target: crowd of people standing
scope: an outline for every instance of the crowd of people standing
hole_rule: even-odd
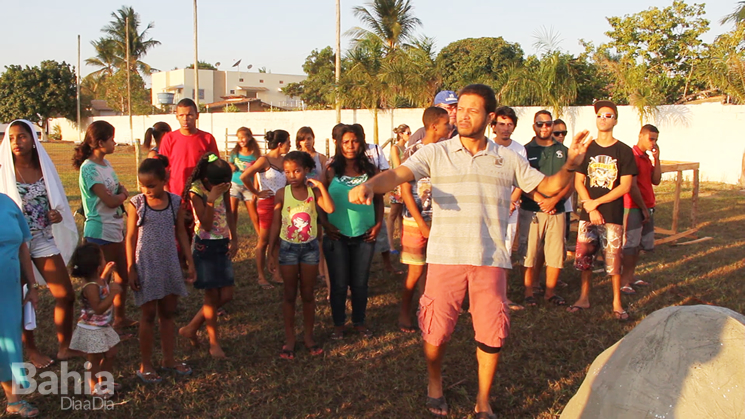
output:
[[[176,333],[198,346],[197,332],[205,324],[212,357],[227,357],[220,344],[217,317],[234,295],[233,259],[238,249],[237,223],[242,201],[257,235],[255,253],[258,285],[267,290],[281,284],[285,339],[278,356],[290,360],[295,359],[295,304],[300,291],[305,346],[312,357],[325,353],[315,334],[315,284],[321,277],[326,284],[333,322],[330,340],[342,340],[350,329],[369,339],[374,333],[367,320],[368,283],[373,256],[380,252],[386,270],[396,273],[390,257],[399,253],[394,243],[396,225],[401,225],[400,259],[409,268],[402,289],[398,326],[402,333],[422,333],[428,373],[426,408],[437,417],[449,414],[440,373],[445,350],[468,292],[477,349],[479,388],[475,409],[476,417],[493,418],[489,396],[501,349],[510,332],[510,312],[539,304],[537,297],[557,306],[568,305],[556,290],[567,285],[558,279],[566,257],[569,222],[575,190],[580,217],[574,266],[581,271],[581,296],[568,309],[571,313],[587,309],[595,256],[600,250],[613,286],[613,315],[622,322],[629,319],[620,297],[647,283],[633,276],[640,251],[653,249],[654,184],[661,182],[657,128],[645,125],[633,150],[612,136],[619,115],[616,105],[608,101],[595,102],[598,134],[594,140],[583,130],[565,145],[567,126],[544,109],[533,116],[534,137],[523,146],[511,138],[518,119],[513,109],[496,105],[494,92],[485,85],[469,85],[459,92],[441,91],[422,117],[423,127],[414,133],[407,125],[397,126],[388,164],[379,146],[367,143],[360,124],[338,124],[333,130],[334,156],[325,156],[314,149],[315,135],[309,126],[297,131],[294,152],[290,133],[280,129],[265,134],[267,151],[263,154],[250,129],[240,127],[236,147],[222,159],[213,135],[197,129],[198,107],[188,98],[177,104],[178,130],[159,122],[145,134],[151,149],[137,171],[141,194],[129,194],[106,156],[115,151],[115,128],[104,120],[91,123],[74,155],[85,219],[82,244],[59,177],[29,121],[13,121],[0,148],[1,191],[0,210],[15,222],[2,225],[4,239],[0,245],[9,289],[1,308],[12,322],[4,322],[0,334],[15,346],[0,351],[0,380],[8,398],[8,412],[34,417],[39,410],[11,394],[9,382],[24,383],[23,372],[9,367],[20,360],[22,342],[29,360],[39,369],[72,357],[86,356],[96,372],[112,370],[118,342],[133,337],[127,331],[137,326],[141,360],[136,376],[146,384],[162,381],[159,370],[189,376],[193,369],[173,356]],[[35,346],[32,330],[22,330],[20,286],[26,286],[24,301],[36,305],[39,279],[43,279],[54,296],[59,349],[54,359],[44,356]],[[204,292],[204,304],[187,325],[177,329],[174,318],[179,297],[187,296],[187,283]],[[515,259],[521,264],[525,287],[522,305],[507,299],[507,276]],[[93,396],[110,397],[121,387],[102,378],[87,383]],[[74,291],[71,277],[81,279],[81,314],[73,330]],[[152,350],[157,318],[163,357],[160,367],[153,365]],[[125,308],[129,287],[140,310],[138,321],[129,318]],[[421,291],[416,322],[412,321],[412,303],[418,285]],[[346,299],[351,298],[351,328],[347,327]],[[384,195],[391,193],[389,216],[385,217]],[[545,265],[545,286],[540,284],[540,272]],[[496,138],[486,137],[490,126]]]

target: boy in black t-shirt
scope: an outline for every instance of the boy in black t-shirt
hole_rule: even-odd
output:
[[[567,311],[576,312],[590,307],[589,296],[594,257],[598,250],[603,249],[607,273],[612,276],[613,299],[613,316],[620,321],[628,321],[629,315],[623,308],[621,301],[621,266],[623,235],[623,196],[630,191],[633,176],[638,173],[632,149],[613,137],[613,129],[617,122],[618,111],[616,105],[609,101],[597,101],[594,106],[597,117],[598,138],[588,148],[583,165],[578,169],[575,179],[575,185],[580,201],[581,210],[575,258],[575,268],[581,271],[582,284],[580,297]]]

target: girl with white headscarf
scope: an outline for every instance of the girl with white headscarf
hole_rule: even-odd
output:
[[[77,244],[78,232],[64,189],[54,164],[38,139],[33,124],[25,120],[15,120],[10,124],[0,145],[0,191],[10,197],[21,209],[32,234],[29,248],[35,271],[35,276],[41,284],[46,283],[56,301],[54,316],[59,346],[55,357],[61,361],[80,354],[69,349],[73,323],[74,292],[66,265]],[[38,369],[50,366],[54,361],[37,349],[34,340],[33,330],[24,330],[24,341],[29,359]]]

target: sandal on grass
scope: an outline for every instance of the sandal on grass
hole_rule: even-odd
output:
[[[291,349],[287,349],[283,347],[280,353],[279,357],[283,359],[290,360],[294,360],[295,358],[295,351]]]
[[[565,299],[558,295],[554,295],[547,299],[547,303],[548,302],[552,303],[557,306],[562,306],[566,305],[566,303]]]
[[[345,331],[341,330],[334,329],[330,335],[330,339],[335,340],[342,340],[344,337],[344,332]]]
[[[259,285],[262,289],[266,290],[273,289],[274,287],[271,283],[267,282],[261,283],[263,282],[259,282]]]
[[[356,332],[360,334],[365,338],[369,338],[373,337],[374,333],[372,330],[364,326],[355,326],[354,328]]]
[[[408,326],[401,323],[399,323],[398,326],[400,331],[404,333],[410,334],[415,333],[419,330],[418,327],[411,325],[413,326]]]
[[[526,308],[521,305],[518,304],[511,301],[510,301],[506,303],[505,303],[510,310],[513,311],[518,311],[523,310]]]
[[[147,384],[152,384],[159,383],[163,380],[162,379],[157,373],[153,372],[144,372],[138,371],[137,370],[136,375],[142,381]]]
[[[444,396],[438,398],[428,397],[425,405],[429,412],[434,415],[440,417],[446,417],[448,414],[448,406]]]
[[[191,375],[193,372],[192,368],[187,365],[188,364],[181,362],[183,363],[177,363],[171,367],[162,366],[161,368],[162,370],[178,374],[178,375],[185,376]]]
[[[572,305],[567,308],[567,310],[568,312],[573,313],[583,312],[585,310],[590,308],[588,307],[583,307],[575,305]]]
[[[323,354],[324,352],[323,348],[318,344],[308,347],[306,345],[306,348],[309,352],[311,356],[318,356]]]
[[[7,404],[6,413],[10,415],[17,415],[23,418],[32,418],[38,416],[39,412],[38,408],[24,400],[19,400],[19,401]],[[16,406],[18,410],[15,410]],[[14,410],[11,410],[12,407]]]
[[[630,318],[629,314],[624,310],[618,311],[613,310],[613,314],[615,319],[621,322],[625,322],[629,320]]]
[[[620,292],[626,295],[632,295],[636,293],[636,292],[630,285],[626,285],[620,288]]]
[[[537,301],[535,297],[533,296],[529,296],[524,298],[524,305],[528,307],[534,307],[537,305]]]
[[[635,286],[640,286],[645,287],[650,285],[651,284],[641,279],[637,279],[631,284]]]

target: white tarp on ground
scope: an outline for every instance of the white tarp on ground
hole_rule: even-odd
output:
[[[745,316],[722,307],[700,305],[664,308],[651,314],[622,339],[596,358],[579,390],[566,406],[560,419],[590,418],[614,419],[673,418],[677,419],[732,418],[745,418]]]

